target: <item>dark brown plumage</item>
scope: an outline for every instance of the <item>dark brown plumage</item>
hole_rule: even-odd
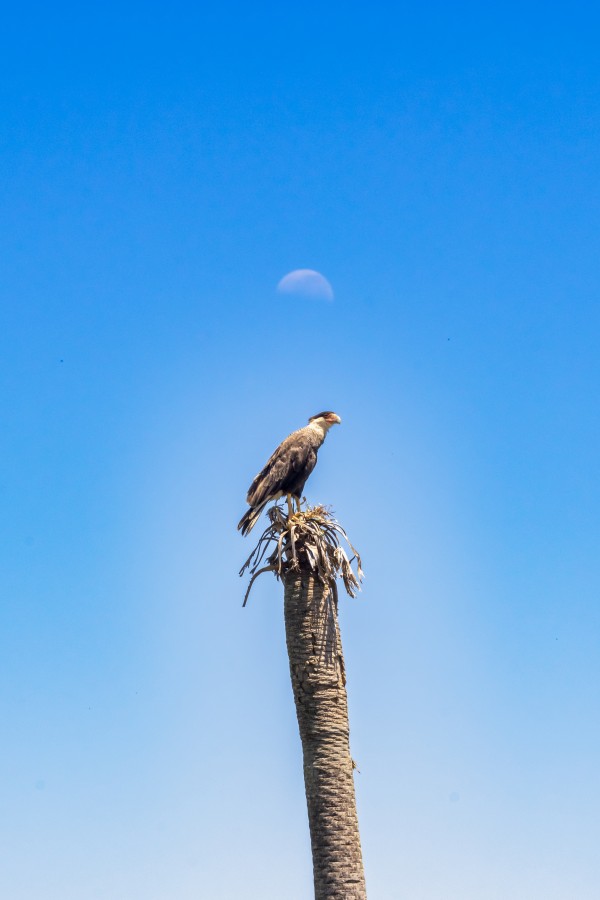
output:
[[[341,422],[340,416],[330,411],[324,411],[310,418],[308,425],[290,434],[279,446],[253,481],[247,495],[247,502],[250,507],[238,524],[238,528],[244,536],[254,527],[264,508],[268,503],[287,495],[289,509],[291,513],[291,497],[297,498],[298,507],[306,481],[316,465],[318,451],[323,442],[330,427]]]

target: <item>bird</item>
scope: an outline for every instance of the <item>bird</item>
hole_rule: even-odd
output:
[[[281,442],[264,467],[255,477],[248,491],[246,501],[250,507],[239,522],[237,527],[244,537],[250,532],[258,520],[264,508],[270,501],[274,501],[286,495],[289,515],[293,515],[292,498],[296,499],[297,509],[300,510],[300,499],[306,482],[316,465],[318,452],[331,426],[342,423],[340,416],[331,411],[323,411],[311,417],[307,425],[293,432]]]

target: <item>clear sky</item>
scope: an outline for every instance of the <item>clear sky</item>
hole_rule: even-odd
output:
[[[367,577],[360,598],[342,602],[353,751],[367,880],[371,900],[597,900],[600,727],[599,261],[600,257],[600,15],[592,3],[221,3],[25,3],[4,7],[1,33],[0,480],[0,785],[1,895],[12,900],[305,900],[311,896],[311,866],[299,746],[285,651],[280,584],[264,576],[244,610],[238,570],[252,547],[235,530],[249,482],[281,439],[319,409],[334,409],[344,420],[329,436],[306,491],[309,501],[330,503],[362,554]],[[333,286],[334,302],[276,294],[279,279],[298,267],[319,270]]]

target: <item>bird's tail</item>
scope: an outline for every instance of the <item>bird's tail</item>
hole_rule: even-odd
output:
[[[260,517],[266,503],[264,503],[259,506],[249,508],[238,524],[237,529],[241,530],[242,536],[246,536],[252,529]]]

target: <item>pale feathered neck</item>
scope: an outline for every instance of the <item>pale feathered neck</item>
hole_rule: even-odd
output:
[[[314,432],[319,438],[322,442],[325,438],[332,424],[327,423],[324,419],[311,421],[306,427]]]

